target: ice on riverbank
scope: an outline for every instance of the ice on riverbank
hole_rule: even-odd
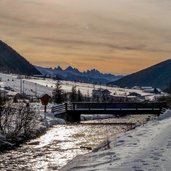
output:
[[[116,138],[110,138],[107,150],[102,149],[96,152],[90,153],[81,157],[79,156],[72,161],[72,162],[62,169],[62,171],[72,170],[75,171],[79,170],[88,171],[93,170],[104,171],[110,170],[115,171],[130,171],[141,170],[162,171],[160,170],[171,171],[171,131],[170,133],[171,127],[171,111],[167,111],[157,119],[149,122],[146,124],[136,128],[121,135]]]
[[[46,118],[46,122],[47,120],[48,127],[52,127],[53,125],[60,124],[66,124],[66,121],[62,119],[56,117],[51,113],[47,113]]]

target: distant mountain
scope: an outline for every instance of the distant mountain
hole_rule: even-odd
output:
[[[0,40],[0,71],[2,72],[18,74],[27,75],[37,75],[41,74],[38,70],[23,57],[19,54],[13,49],[7,45],[7,44]]]
[[[104,84],[108,83],[112,81],[114,81],[122,77],[121,75],[104,74],[95,69],[91,70],[86,70],[88,71],[81,72],[77,69],[70,66],[64,70],[60,67],[59,66],[53,69],[51,68],[45,68],[37,66],[35,67],[40,71],[42,75],[49,76],[57,77],[64,80],[73,81],[78,81],[88,83]]]
[[[165,61],[155,65],[148,68],[132,74],[124,77],[116,81],[109,83],[111,84],[123,87],[143,86],[150,86],[159,88],[164,89],[166,89],[170,84],[171,86],[171,59]]]

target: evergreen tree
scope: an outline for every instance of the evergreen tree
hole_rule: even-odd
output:
[[[77,92],[75,84],[72,88],[70,96],[70,101],[72,102],[76,102],[77,100]]]
[[[65,102],[64,101],[64,94],[62,89],[61,88],[61,83],[58,79],[56,85],[56,86],[53,92],[53,101],[58,104]]]
[[[80,90],[78,90],[77,93],[77,100],[78,102],[82,102],[84,99],[84,98]]]

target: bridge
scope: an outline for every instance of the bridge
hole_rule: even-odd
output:
[[[130,114],[152,114],[157,115],[159,116],[162,112],[163,109],[167,107],[165,102],[151,103],[126,103],[128,102],[122,103],[99,103],[79,102],[75,102],[73,103],[68,103],[57,105],[52,107],[52,113],[54,113],[56,115],[63,115],[66,120],[72,122],[79,122],[81,114],[111,114],[119,116],[122,116]]]

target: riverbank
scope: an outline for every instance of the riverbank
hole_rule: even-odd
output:
[[[92,170],[105,171],[111,170],[122,171],[149,170],[153,171],[159,171],[163,170],[170,171],[171,169],[170,163],[171,153],[171,131],[170,133],[171,127],[171,111],[167,111],[157,119],[150,121],[146,124],[129,131],[118,136],[113,138],[109,138],[108,143],[106,148],[100,148],[95,151],[82,156],[77,157],[66,166],[61,169],[61,171],[78,171],[76,170],[83,171],[88,171]]]
[[[36,120],[36,125],[35,127],[32,131],[29,136],[26,137],[22,135],[17,137],[16,137],[15,141],[13,140],[8,140],[5,136],[0,134],[0,152],[2,152],[8,150],[14,149],[22,144],[27,142],[28,141],[32,139],[35,139],[46,133],[46,131],[54,125],[59,124],[65,124],[66,122],[62,119],[57,118],[51,113],[50,112],[46,113],[46,120],[44,117],[44,113],[42,109],[40,110],[39,108],[39,113],[37,113],[39,116],[37,122]],[[48,110],[50,110],[49,108]]]

